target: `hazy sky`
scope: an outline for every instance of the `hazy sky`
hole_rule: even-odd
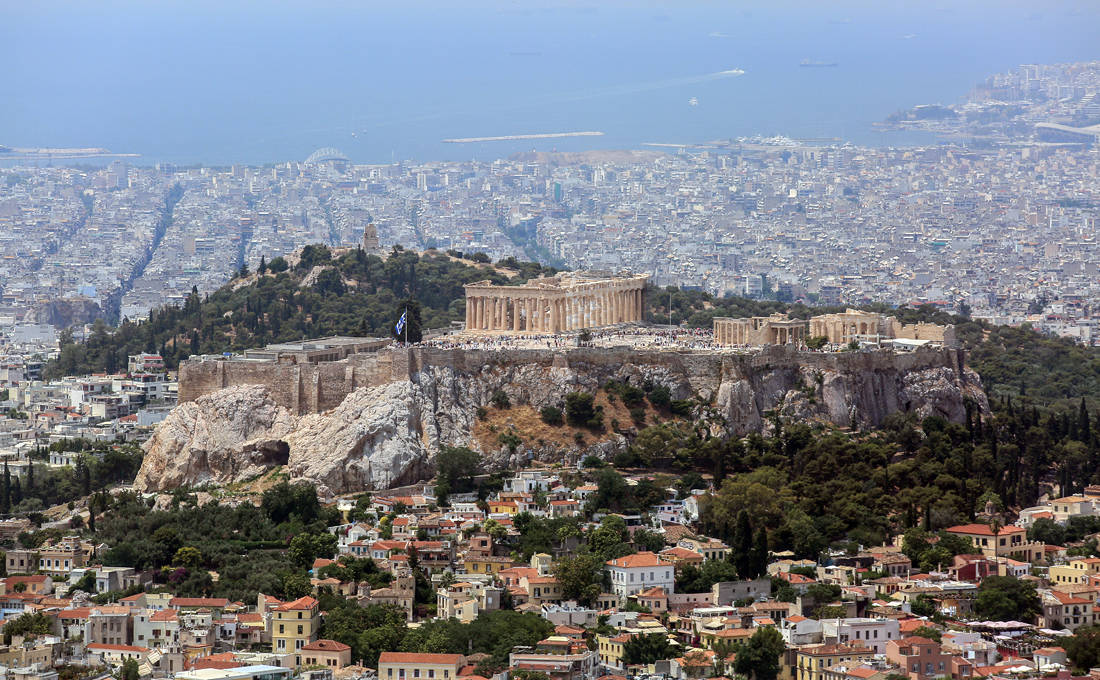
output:
[[[608,136],[576,144],[628,146],[647,141],[691,141],[756,133],[841,136],[863,142],[870,122],[906,105],[955,99],[986,74],[1022,63],[1100,59],[1100,2],[597,2],[153,2],[35,2],[0,0],[0,83],[5,94],[0,111],[0,143],[15,145],[91,145],[144,154],[149,159],[261,162],[302,156],[318,146],[338,146],[358,161],[471,152],[439,145],[441,138],[588,129],[603,130]],[[800,59],[837,61],[837,69],[799,69]],[[747,71],[740,78],[707,78],[734,67]]]

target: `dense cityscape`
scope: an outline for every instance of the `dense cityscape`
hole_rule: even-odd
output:
[[[880,123],[941,136],[919,147],[865,147],[834,141],[755,137],[617,151],[529,151],[493,161],[355,163],[335,147],[269,166],[61,165],[42,152],[0,162],[0,626],[0,675],[9,680],[871,680],[1100,680],[1100,212],[1100,62],[1023,66],[978,85],[960,104],[916,106]]]

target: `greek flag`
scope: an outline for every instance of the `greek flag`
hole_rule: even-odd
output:
[[[395,333],[399,335],[405,327],[407,320],[407,309],[402,315],[397,323],[395,327]]]

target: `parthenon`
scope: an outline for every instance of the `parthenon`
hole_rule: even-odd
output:
[[[647,275],[612,275],[580,272],[535,279],[521,286],[499,286],[487,280],[465,285],[467,331],[553,333],[642,321],[644,305],[643,296]]]

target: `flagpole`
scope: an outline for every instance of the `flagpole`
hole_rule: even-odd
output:
[[[404,326],[405,338],[405,344],[408,345],[407,338],[408,323],[407,312],[407,304],[404,311],[404,316],[405,322]]]

